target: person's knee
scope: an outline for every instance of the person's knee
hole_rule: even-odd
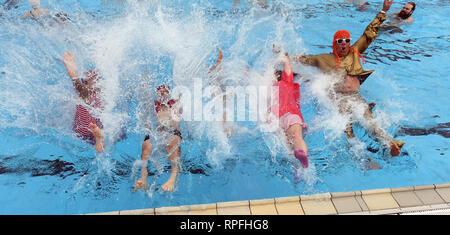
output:
[[[289,127],[287,132],[289,136],[291,136],[293,138],[302,138],[303,136],[302,131],[302,127],[301,125],[296,123],[297,124],[292,125]]]

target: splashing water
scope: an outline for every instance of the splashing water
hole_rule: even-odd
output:
[[[381,183],[372,179],[392,176],[391,171],[376,173],[365,170],[366,159],[372,159],[393,172],[404,167],[405,180],[396,184],[410,181],[410,169],[418,168],[416,159],[387,160],[379,145],[370,139],[362,126],[354,128],[358,139],[348,141],[345,137],[346,123],[353,117],[341,114],[328,95],[336,79],[305,66],[296,66],[293,71],[301,73],[302,99],[300,104],[309,129],[304,135],[309,149],[310,167],[304,170],[293,156],[283,134],[268,131],[269,126],[263,121],[237,121],[225,123],[203,120],[210,108],[212,118],[221,117],[223,113],[214,111],[219,98],[208,95],[209,86],[251,87],[270,86],[273,82],[273,69],[280,60],[272,54],[272,44],[277,45],[292,54],[328,53],[329,36],[322,32],[334,30],[323,17],[336,7],[331,5],[322,8],[320,1],[300,4],[294,1],[275,1],[270,8],[250,7],[230,10],[232,2],[204,1],[107,1],[79,1],[75,4],[64,1],[41,1],[54,12],[65,11],[70,15],[70,23],[63,26],[55,26],[49,23],[17,19],[30,8],[25,1],[16,4],[18,8],[2,9],[0,24],[0,124],[1,146],[6,146],[0,156],[0,176],[8,189],[19,184],[23,189],[38,195],[41,189],[53,197],[42,201],[53,201],[63,209],[37,209],[31,213],[80,213],[236,200],[256,199],[333,191],[358,190],[362,187],[378,187]],[[371,59],[374,54],[382,54],[378,40],[366,58],[377,70],[361,88],[362,97],[378,102],[374,112],[375,120],[390,133],[396,134],[397,125],[408,121],[421,123],[424,107],[403,95],[410,87],[384,64],[385,58]],[[76,137],[72,129],[76,104],[82,102],[75,92],[62,62],[62,57],[66,51],[73,51],[80,73],[93,68],[102,76],[98,83],[105,109],[94,112],[103,122],[106,144],[104,154],[96,154],[94,148]],[[171,171],[165,150],[167,136],[156,133],[153,102],[156,96],[155,89],[161,84],[187,88],[191,95],[181,92],[182,98],[190,101],[192,109],[183,111],[202,120],[182,121],[181,171],[174,193],[165,193],[159,190]],[[35,158],[59,163],[61,159],[73,168],[61,177],[42,180],[17,174],[14,166],[23,161]],[[144,163],[140,158],[142,139],[147,133],[152,143],[152,155],[147,167],[149,171],[149,190],[144,193],[134,193],[132,188]],[[337,14],[337,23],[348,24],[362,29],[367,22],[365,13],[346,10],[363,23],[355,24]],[[215,75],[208,70],[215,64],[219,48],[224,52],[223,63]],[[407,147],[411,155],[423,155],[421,144],[412,144]],[[36,160],[31,162],[41,169],[50,163]],[[252,116],[251,105],[245,103],[245,116]],[[239,95],[239,90],[219,93],[232,97]],[[434,145],[428,149],[439,149],[444,155],[449,151]],[[23,212],[23,208],[13,206],[9,211]],[[436,45],[449,45],[438,37]],[[400,66],[398,71],[407,71],[411,66]],[[364,107],[358,107],[355,112],[364,112]],[[200,89],[200,97],[196,97],[195,89]],[[125,129],[127,137],[119,141]],[[436,173],[438,179],[446,178],[440,173]],[[381,35],[381,41],[388,43],[385,36]],[[233,110],[224,110],[228,113],[239,114]],[[237,97],[233,108],[239,106]],[[439,139],[436,143],[447,143]]]

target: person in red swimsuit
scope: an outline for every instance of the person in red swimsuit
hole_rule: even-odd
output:
[[[157,98],[154,103],[155,112],[158,121],[156,130],[159,136],[163,138],[167,137],[168,141],[166,147],[166,151],[169,155],[169,160],[171,164],[171,171],[168,181],[160,187],[165,191],[173,191],[175,186],[176,179],[179,171],[180,151],[181,153],[180,145],[182,137],[180,129],[179,116],[179,101],[171,98],[169,87],[161,84],[156,90]],[[152,150],[152,146],[150,140],[150,135],[146,135],[142,146],[141,159],[146,163],[142,166],[141,173],[141,178],[136,181],[134,188],[135,191],[141,188],[148,189],[148,179],[147,164]]]
[[[102,132],[103,125],[99,118],[96,117],[91,114],[92,111],[102,111],[103,107],[101,101],[98,97],[100,90],[96,85],[96,81],[98,80],[98,74],[94,71],[90,70],[85,73],[85,77],[80,81],[77,66],[73,55],[69,50],[63,57],[63,62],[70,77],[73,83],[75,90],[84,103],[78,105],[77,103],[73,129],[79,137],[91,144],[95,146],[96,150],[101,153],[103,150],[105,142]]]
[[[271,107],[271,111],[279,120],[280,125],[287,137],[289,142],[294,147],[294,155],[300,162],[303,168],[307,168],[309,166],[309,162],[307,154],[308,150],[307,145],[303,138],[303,128],[306,128],[306,124],[304,121],[300,108],[300,85],[294,82],[294,74],[291,67],[289,59],[287,55],[283,55],[284,71],[274,71],[278,81],[273,85],[278,88],[278,96],[275,101],[273,106]]]

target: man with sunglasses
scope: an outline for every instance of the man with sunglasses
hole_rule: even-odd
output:
[[[349,33],[344,30],[337,31],[334,36],[333,43],[333,53],[325,54],[301,56],[292,56],[293,62],[298,62],[317,67],[324,72],[334,74],[339,80],[333,87],[332,91],[329,96],[334,103],[338,108],[340,113],[351,117],[347,124],[346,133],[348,140],[354,139],[354,136],[352,124],[357,121],[367,128],[382,145],[386,149],[390,149],[391,156],[398,156],[404,143],[393,140],[391,136],[377,123],[373,117],[371,110],[375,104],[368,105],[364,99],[359,95],[360,86],[374,70],[369,71],[363,70],[360,60],[361,59],[365,62],[362,54],[374,40],[377,36],[380,25],[386,20],[386,13],[391,7],[393,0],[384,0],[383,9],[378,13],[373,21],[368,25],[363,34],[352,46],[351,44],[352,40]]]

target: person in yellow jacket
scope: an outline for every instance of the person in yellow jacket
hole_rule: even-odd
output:
[[[365,100],[359,95],[360,86],[374,70],[367,71],[363,69],[360,60],[361,59],[365,62],[362,54],[374,40],[377,36],[379,27],[386,19],[386,13],[391,7],[393,0],[384,0],[383,9],[378,13],[373,21],[368,25],[363,34],[352,46],[349,32],[342,30],[336,32],[333,41],[333,53],[326,54],[299,56],[290,56],[293,61],[317,67],[324,72],[336,74],[340,80],[335,85],[333,91],[330,96],[335,102],[342,114],[352,114],[352,119],[347,123],[346,134],[349,139],[354,138],[352,123],[356,121],[367,124],[367,129],[373,134],[377,141],[381,143],[383,147],[389,148],[391,156],[398,156],[404,143],[399,141],[395,141],[390,135],[375,122],[371,110],[375,104],[367,104]],[[354,120],[357,115],[355,110],[362,105],[365,107],[365,112]]]

